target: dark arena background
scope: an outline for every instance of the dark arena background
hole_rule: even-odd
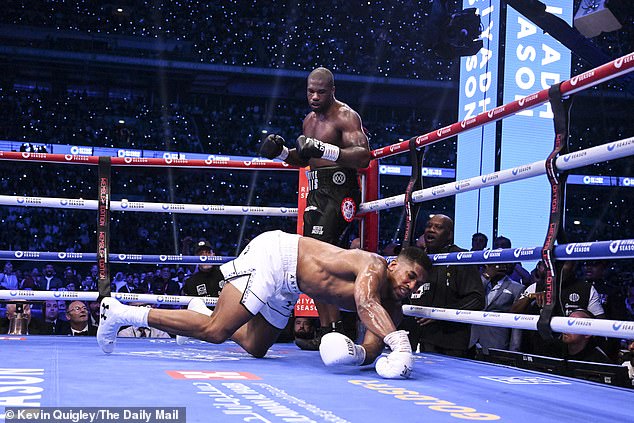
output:
[[[476,420],[515,422],[558,421],[634,422],[634,278],[634,176],[632,150],[634,131],[634,13],[628,0],[515,0],[291,1],[278,0],[192,1],[143,0],[25,1],[4,0],[0,22],[0,267],[0,421],[73,421],[81,409],[148,409],[150,420],[101,415],[102,421],[441,422]],[[383,380],[372,366],[326,368],[317,352],[300,350],[294,342],[293,320],[264,359],[253,358],[232,341],[218,346],[194,340],[178,346],[172,336],[119,340],[114,354],[104,355],[93,336],[71,337],[68,308],[84,300],[90,327],[98,325],[99,295],[171,309],[186,305],[182,285],[199,267],[197,244],[205,240],[219,263],[234,257],[258,234],[276,229],[295,234],[304,193],[296,169],[259,157],[260,144],[270,133],[281,134],[291,148],[302,131],[302,120],[310,111],[306,98],[306,77],[319,65],[333,71],[337,97],[359,113],[372,150],[377,187],[341,242],[346,249],[356,237],[381,256],[395,256],[403,245],[423,235],[427,219],[439,213],[455,219],[456,244],[469,251],[472,233],[483,232],[489,243],[469,262],[483,269],[492,248],[503,248],[501,261],[523,264],[525,288],[535,282],[549,221],[551,187],[542,172],[544,195],[513,181],[524,164],[547,159],[556,138],[550,113],[539,136],[533,123],[503,126],[503,119],[524,109],[503,106],[531,101],[530,95],[561,81],[561,92],[571,91],[564,150],[557,165],[571,162],[561,185],[560,252],[576,264],[572,273],[599,301],[611,326],[591,338],[607,352],[606,362],[583,362],[521,348],[510,350],[473,346],[465,358],[417,351],[411,379]],[[67,411],[39,420],[8,415],[15,408]],[[420,202],[402,207],[412,172],[419,175]],[[511,31],[518,22],[522,29],[542,38],[533,45]],[[67,332],[47,329],[52,320],[49,308],[54,307]],[[314,304],[302,298],[295,314],[315,316]],[[421,161],[412,164],[406,141],[416,140]],[[563,70],[556,82],[547,66],[555,55]],[[363,330],[351,312],[344,321],[358,336]],[[492,243],[499,236],[510,237],[514,247]],[[519,95],[510,85],[527,86]],[[495,32],[486,22],[495,15]]]

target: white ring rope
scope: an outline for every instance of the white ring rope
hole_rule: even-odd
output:
[[[448,197],[465,192],[542,175],[546,173],[545,160],[491,173],[412,192],[412,201],[417,203],[439,198]],[[626,157],[634,155],[634,137],[624,139],[594,147],[566,154],[557,158],[556,165],[558,170],[568,170],[605,161]],[[399,195],[359,204],[359,214],[388,209],[404,205],[405,194]]]
[[[298,208],[280,207],[215,205],[141,202],[132,202],[124,199],[120,201],[111,201],[110,211],[163,212],[179,214],[237,215],[256,216],[270,216],[297,217]],[[44,207],[60,209],[98,210],[98,200],[71,199],[67,198],[47,197],[14,196],[0,195],[0,205],[9,206],[36,207]]]
[[[409,305],[402,305],[403,313],[408,316],[441,320],[463,323],[468,323],[480,325],[530,330],[537,330],[537,323],[540,317],[539,315],[530,315],[467,310],[461,310]],[[563,333],[570,333],[611,337],[629,339],[634,339],[634,321],[618,321],[603,319],[598,319],[563,317],[553,317],[550,324],[553,331]]]
[[[18,300],[35,301],[60,300],[70,301],[74,300],[85,301],[96,301],[99,295],[98,292],[74,291],[42,291],[20,290],[0,290],[0,300],[9,302]],[[168,305],[177,305],[186,306],[193,297],[187,296],[144,294],[113,292],[111,296],[122,302],[141,302],[149,304]],[[217,302],[218,298],[214,297],[199,297],[209,306],[215,306]]]

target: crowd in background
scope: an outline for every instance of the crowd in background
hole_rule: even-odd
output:
[[[430,49],[428,36],[420,30],[430,15],[430,1],[380,2],[314,2],[309,5],[283,1],[181,2],[139,0],[103,3],[98,1],[25,3],[7,0],[0,18],[0,45],[62,51],[177,60],[250,69],[307,70],[322,64],[338,75],[406,78],[435,81],[457,81],[458,61],[437,58]],[[263,96],[186,93],[163,97],[159,86],[150,89],[97,85],[89,78],[80,86],[35,70],[27,81],[7,69],[0,78],[0,140],[18,141],[42,151],[43,146],[65,145],[233,155],[257,156],[260,141],[266,133],[281,133],[291,145],[302,130],[302,117],[308,112],[305,99],[272,100]],[[113,169],[112,200],[197,204],[296,207],[298,194],[294,172],[156,169]],[[112,212],[110,251],[133,254],[189,254],[187,244],[204,237],[218,256],[235,256],[251,237],[273,228],[295,233],[296,220],[289,218]],[[94,211],[0,206],[0,250],[94,252],[96,248],[96,215]],[[631,217],[632,187],[567,186],[564,224],[569,242],[634,238],[634,225]],[[95,167],[23,163],[17,170],[14,163],[0,160],[0,195],[96,199],[97,176]],[[574,151],[632,136],[631,115],[620,96],[627,98],[622,85],[612,81],[604,85],[605,90],[578,97],[572,111],[570,149]],[[456,120],[454,115],[411,106],[373,105],[364,105],[362,117],[372,150],[437,129]],[[96,267],[82,264],[20,262],[4,263],[5,274],[0,286],[11,289],[96,290]],[[161,294],[180,294],[184,280],[196,270],[192,266],[112,265],[112,290]],[[404,210],[398,208],[380,212],[379,253],[392,256],[400,243],[404,225]],[[609,263],[609,276],[599,288],[617,289],[626,300],[628,319],[633,319],[634,293],[630,262]],[[457,143],[452,139],[427,148],[424,166],[455,169]],[[631,24],[621,31],[596,37],[593,42],[616,57],[628,53],[626,40],[633,38]],[[579,174],[632,176],[632,160],[621,159],[574,170]],[[453,197],[422,204],[419,218],[423,224],[429,214],[453,214]],[[381,179],[380,198],[403,194],[408,178],[386,176]],[[408,165],[408,156],[404,154],[386,159],[383,164]],[[572,75],[588,69],[588,65],[573,57]],[[453,181],[441,178],[424,178],[425,187]],[[68,318],[66,303],[59,301],[57,314],[62,321]],[[536,266],[522,284],[527,286],[541,274]],[[33,306],[33,314],[46,315],[49,305]],[[89,313],[92,308],[74,304],[72,312]],[[529,197],[517,210],[534,207]],[[454,10],[462,2],[449,1]]]

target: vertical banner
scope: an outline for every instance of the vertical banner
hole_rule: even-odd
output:
[[[478,114],[491,110],[497,106],[498,88],[498,74],[500,26],[500,11],[499,0],[464,0],[462,8],[477,8],[483,28],[483,47],[477,55],[461,58],[459,105],[458,120],[465,123]],[[455,199],[455,243],[465,248],[470,248],[472,233],[481,232],[489,236],[493,233],[494,187],[489,187],[484,189],[458,194]],[[456,181],[490,173],[495,171],[496,124],[492,123],[458,135],[456,173]],[[456,194],[460,187],[456,184]]]
[[[110,157],[104,156],[99,157],[98,172],[98,211],[97,234],[97,245],[98,285],[99,297],[105,297],[110,296],[111,290],[109,270],[109,262],[110,214],[110,198],[111,176],[111,162]]]
[[[503,103],[519,99],[569,78],[570,72],[571,55],[569,50],[540,28],[512,8],[508,6],[506,24],[506,44],[503,95]],[[550,186],[545,175],[543,176],[501,185],[499,189],[498,234],[510,238],[514,246],[532,247],[542,245],[549,220]],[[552,150],[554,137],[553,116],[549,102],[536,108],[521,112],[502,121],[502,131],[500,169],[514,169],[515,173],[529,170],[522,165],[546,159]],[[547,5],[547,11],[570,23],[572,18],[573,4],[572,0],[541,0]]]

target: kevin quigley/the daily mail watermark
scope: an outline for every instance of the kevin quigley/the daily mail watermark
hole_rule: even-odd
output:
[[[59,407],[6,407],[4,411],[5,423],[12,423],[110,423],[114,422],[137,423],[186,423],[186,414],[185,407]]]

